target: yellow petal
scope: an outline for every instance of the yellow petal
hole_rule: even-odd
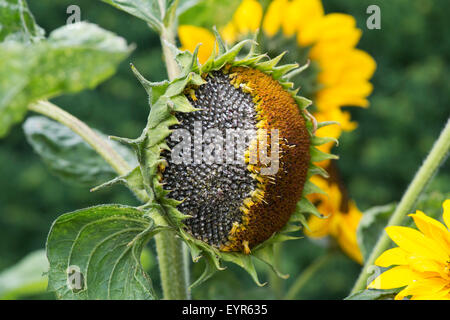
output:
[[[254,32],[260,27],[263,11],[261,4],[255,0],[243,0],[235,12],[233,16],[233,21],[238,31],[242,34],[246,34],[250,32]]]
[[[369,284],[368,288],[377,289],[392,289],[401,287],[406,286],[413,282],[415,280],[419,278],[416,272],[413,271],[406,266],[397,266],[386,271],[379,276]]]
[[[322,110],[326,110],[337,107],[342,106],[356,106],[367,107],[368,103],[365,98],[372,92],[373,86],[370,82],[366,81],[357,81],[353,83],[339,83],[339,85],[326,88],[319,91],[316,96],[316,102],[318,107]]]
[[[443,218],[446,225],[449,230],[450,230],[450,199],[448,199],[444,201],[443,206],[444,211],[443,214]]]
[[[203,63],[208,59],[212,52],[215,44],[215,38],[213,34],[208,30],[204,28],[199,27],[190,25],[180,25],[178,29],[178,33],[180,41],[182,46],[182,50],[188,50],[193,52],[197,46],[197,45],[202,44],[199,49],[198,56],[200,62]]]
[[[377,266],[384,267],[389,267],[393,265],[407,265],[408,263],[407,259],[407,255],[405,251],[399,247],[397,247],[388,250],[384,252],[376,259],[375,263]]]
[[[428,272],[435,273],[439,274],[444,271],[444,266],[434,260],[422,257],[414,254],[410,254],[407,259],[410,266],[413,270],[420,272]]]
[[[323,237],[329,234],[329,224],[330,218],[328,218],[322,219],[315,216],[311,216],[308,220],[308,226],[310,230],[309,230],[305,228],[304,231],[305,233],[308,237],[317,238]]]
[[[416,214],[410,214],[419,230],[426,236],[435,240],[442,250],[446,252],[450,257],[450,233],[443,224],[438,221],[427,216],[421,211],[417,211]]]
[[[448,258],[447,254],[439,248],[437,247],[435,242],[428,238],[418,231],[411,228],[399,226],[390,226],[385,229],[390,238],[401,248],[409,253],[413,253],[418,256],[426,257],[427,258],[432,259],[438,262],[446,261]]]
[[[337,35],[336,34],[336,38],[321,38],[316,41],[313,46],[310,52],[310,58],[314,60],[319,60],[325,57],[330,57],[338,55],[340,51],[341,52],[347,50],[352,49],[356,46],[360,39],[362,35],[362,31],[355,28],[341,30],[341,34]]]
[[[286,0],[273,0],[270,4],[264,17],[263,24],[263,31],[270,37],[274,36],[277,33],[281,26],[284,14],[288,1]]]
[[[371,78],[376,68],[376,64],[374,60],[370,55],[363,51],[358,49],[350,49],[348,50],[344,50],[331,56],[323,56],[318,61],[321,70],[318,77],[319,82],[327,86],[339,85],[339,83],[354,83],[354,82],[367,80]]]
[[[349,212],[345,213],[340,212],[338,213],[334,213],[335,217],[334,221],[337,221],[338,226],[337,227],[338,232],[335,236],[337,239],[340,246],[347,255],[354,260],[360,264],[362,264],[363,260],[362,254],[358,245],[357,240],[356,233],[359,222],[363,214],[358,210],[353,202],[349,202]]]
[[[397,300],[403,300],[405,297],[410,295],[409,292],[409,286],[408,286],[402,290],[396,295],[394,299]]]
[[[287,36],[292,36],[296,30],[300,33],[309,26],[322,19],[324,15],[324,11],[321,0],[295,0],[289,3],[291,4],[285,6],[283,19],[282,21],[283,29],[283,33]]]
[[[317,19],[300,30],[299,29],[298,40],[299,44],[304,45],[309,45],[320,40],[330,40],[335,39],[339,40],[345,39],[355,33],[350,30],[355,29],[356,23],[355,18],[350,15],[338,13],[330,13],[319,19]]]
[[[429,293],[426,292],[414,295],[411,298],[411,300],[448,300],[450,299],[449,292],[450,291],[449,289],[445,289],[437,292]]]

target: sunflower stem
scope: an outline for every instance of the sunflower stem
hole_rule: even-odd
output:
[[[295,299],[299,292],[303,289],[306,284],[316,273],[320,268],[328,262],[333,255],[332,250],[327,253],[319,257],[310,264],[297,278],[286,294],[283,300],[291,300]]]
[[[411,211],[421,193],[437,171],[439,167],[444,161],[450,150],[450,119],[448,119],[446,124],[439,137],[434,144],[430,152],[407,189],[391,217],[386,227],[400,225],[407,213]],[[387,249],[390,244],[390,240],[386,232],[383,232],[374,247],[361,272],[350,294],[353,294],[366,288],[368,284],[367,280],[371,272],[369,272],[378,256]]]
[[[102,138],[83,122],[69,113],[48,101],[41,100],[28,106],[28,109],[46,116],[66,126],[76,133],[82,138],[120,175],[127,174],[131,169],[127,162]]]
[[[282,282],[280,277],[276,273],[271,270],[269,272],[269,282],[271,286],[271,288],[275,296],[275,299],[281,299],[282,295]],[[279,266],[282,254],[282,243],[275,243],[274,246],[273,255],[274,253],[274,264],[275,266]]]
[[[190,298],[190,293],[188,288],[189,278],[189,259],[186,259],[187,255],[187,249],[179,238],[176,238],[174,233],[169,231],[161,231],[155,238],[157,252],[159,264],[161,282],[162,286],[164,299],[169,300],[184,300]],[[175,59],[175,53],[171,46],[175,46],[175,35],[173,26],[167,26],[161,31],[160,38],[169,81],[174,79],[180,74],[180,69]]]

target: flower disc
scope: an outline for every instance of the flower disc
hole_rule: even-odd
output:
[[[188,87],[185,91],[186,96],[198,111],[176,115],[181,123],[172,127],[189,135],[189,142],[184,138],[181,145],[174,135],[167,142],[172,151],[172,157],[166,154],[167,166],[163,174],[164,189],[171,191],[170,197],[183,202],[176,209],[191,217],[184,221],[187,229],[192,236],[224,251],[241,251],[249,253],[251,248],[267,239],[286,225],[298,202],[301,198],[310,162],[310,138],[303,115],[291,94],[276,80],[269,75],[249,67],[232,67],[227,65],[219,70],[203,74],[206,84]],[[236,148],[235,162],[230,162],[226,155],[230,155],[227,143],[232,131],[239,134],[231,138],[244,139],[239,133],[253,131],[256,135],[246,143],[243,149]],[[270,163],[264,161],[261,155],[261,139],[266,140],[268,154],[278,148],[277,158],[270,158]],[[183,162],[173,160],[173,153],[180,146],[190,146],[187,152],[183,151]],[[256,162],[251,161],[251,154],[258,154]],[[215,141],[214,148],[207,147]]]

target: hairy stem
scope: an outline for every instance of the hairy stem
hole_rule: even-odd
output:
[[[391,217],[387,225],[390,226],[401,225],[402,221],[406,215],[411,211],[419,196],[445,159],[450,149],[450,118],[447,123],[424,162],[413,179]],[[367,284],[367,280],[370,274],[369,269],[381,253],[387,249],[390,243],[390,240],[385,231],[383,232],[374,247],[361,272],[351,292],[351,294],[366,288]]]
[[[83,122],[77,118],[50,102],[41,100],[33,104],[29,105],[28,109],[35,112],[42,114],[63,124],[83,138],[99,155],[103,157],[106,162],[120,175],[128,173],[131,169],[127,162],[102,138]]]
[[[183,259],[184,251],[182,242],[176,237],[174,232],[168,231],[164,231],[158,233],[155,237],[156,247],[160,269],[160,273],[164,299],[177,300],[184,300],[189,298],[186,284],[184,280],[185,278],[185,265]]]
[[[327,263],[333,254],[331,251],[321,256],[311,263],[297,278],[291,287],[288,291],[283,300],[294,300],[297,295],[304,287],[305,285],[321,267]]]

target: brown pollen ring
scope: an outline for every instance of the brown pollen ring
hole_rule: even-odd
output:
[[[246,67],[232,67],[227,70],[232,83],[248,91],[253,97],[258,111],[259,123],[268,133],[272,129],[278,129],[280,154],[279,169],[274,176],[264,176],[256,175],[258,180],[262,181],[261,186],[262,192],[257,199],[247,198],[244,202],[242,223],[234,225],[229,234],[228,242],[219,249],[226,251],[241,251],[250,254],[250,249],[258,244],[262,243],[284,227],[295,210],[297,202],[301,199],[304,185],[306,181],[310,160],[310,137],[305,120],[299,108],[291,94],[269,75],[255,69]],[[257,173],[259,168],[255,165]]]

